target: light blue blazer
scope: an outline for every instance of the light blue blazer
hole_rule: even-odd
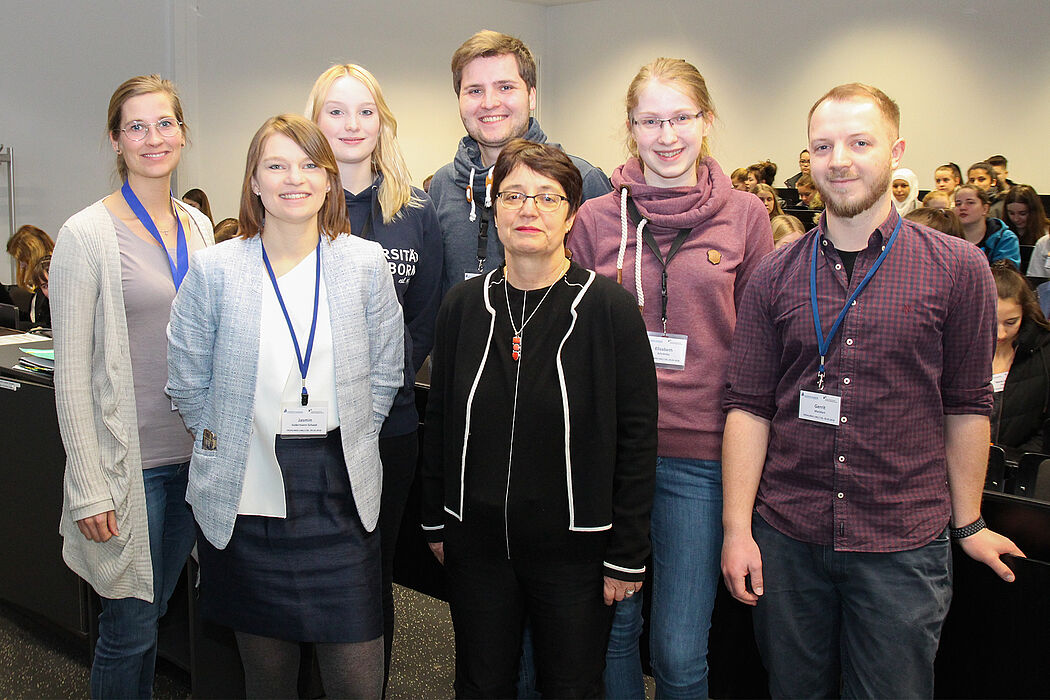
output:
[[[261,238],[245,239],[236,238],[195,254],[174,302],[168,332],[168,392],[195,437],[186,498],[203,533],[214,547],[224,549],[231,538],[240,500],[253,421],[262,298],[271,285],[261,257]],[[382,473],[377,436],[403,378],[403,318],[385,257],[379,244],[344,234],[322,245],[322,271],[328,295],[333,342],[337,396],[343,450],[355,504],[365,530],[372,531],[377,524],[382,486]],[[205,449],[202,438],[205,428],[215,435],[214,449]]]

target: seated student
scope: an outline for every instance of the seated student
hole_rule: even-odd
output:
[[[776,164],[768,160],[749,165],[747,169],[748,171],[747,183],[749,188],[753,187],[758,184],[767,184],[772,186],[776,175],[777,169]]]
[[[799,162],[800,172],[793,176],[785,180],[785,187],[794,188],[801,177],[810,173],[810,153],[808,148],[802,150],[799,155]]]
[[[771,218],[771,225],[774,242],[774,249],[780,248],[801,238],[807,230],[801,220],[794,216],[782,214]]]
[[[30,225],[22,225],[7,242],[7,251],[15,260],[17,265],[16,280],[17,286],[33,295],[31,302],[21,311],[21,321],[28,322],[33,326],[38,325],[38,313],[43,314],[48,299],[36,293],[36,289],[32,282],[32,272],[38,261],[46,255],[50,255],[54,247],[54,243],[50,236],[40,228]],[[48,308],[46,321],[50,324],[50,313]]]
[[[930,209],[950,209],[953,203],[952,193],[940,190],[933,190],[926,195],[922,201],[922,207]]]
[[[907,168],[898,168],[891,175],[891,186],[893,197],[893,203],[899,215],[903,216],[917,208],[918,188],[918,179],[915,173]]]
[[[1004,216],[1002,200],[1003,191],[994,168],[986,160],[972,164],[967,171],[967,184],[975,185],[987,193],[990,206],[990,215],[1001,220]]]
[[[965,239],[979,246],[991,263],[1004,259],[1011,261],[1016,268],[1020,268],[1020,251],[1017,236],[999,219],[989,215],[990,203],[987,191],[976,184],[967,184],[957,189],[955,196],[955,210],[963,225]]]
[[[35,291],[33,300],[34,318],[32,328],[51,328],[51,320],[49,296],[49,271],[51,259],[51,255],[45,255],[37,261],[31,272],[31,278]]]
[[[815,210],[822,210],[824,206],[823,202],[812,178],[810,175],[804,175],[796,184],[800,202],[803,207]]]
[[[206,215],[210,222],[214,222],[209,200],[205,192],[198,188],[192,188],[183,194],[182,201],[196,208]]]
[[[1034,189],[1028,185],[1018,185],[1011,188],[1003,198],[1005,218],[1004,220],[1017,235],[1021,245],[1035,245],[1040,238],[1047,234],[1050,227],[1041,199]]]
[[[1006,263],[1001,262],[991,265],[997,291],[998,334],[992,369],[992,381],[995,406],[992,417],[992,440],[995,444],[1027,452],[1044,452],[1050,394],[1050,326],[1025,278]]]
[[[234,218],[226,218],[217,224],[214,229],[214,239],[216,244],[232,238],[236,237],[238,230],[238,219]]]
[[[750,192],[758,196],[765,206],[771,220],[776,216],[780,216],[784,214],[783,210],[778,199],[776,191],[769,184],[758,184],[751,188]]]
[[[936,208],[920,207],[907,214],[903,218],[919,223],[957,238],[965,238],[963,227],[958,215],[952,210],[947,208]]]
[[[1004,155],[992,155],[985,160],[992,166],[996,174],[996,178],[999,183],[1000,191],[1005,194],[1017,184],[1008,178],[1008,162]]]
[[[748,169],[742,167],[734,170],[730,177],[733,189],[746,192],[750,191],[748,183]]]
[[[939,166],[935,169],[935,189],[941,191],[953,194],[956,188],[962,184],[962,175],[960,167],[952,161],[943,165]]]

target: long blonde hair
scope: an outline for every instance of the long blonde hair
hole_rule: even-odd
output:
[[[639,155],[637,145],[629,126],[633,117],[633,113],[638,104],[640,92],[648,82],[655,81],[672,86],[686,96],[693,100],[702,113],[701,119],[709,122],[716,118],[717,114],[705,80],[696,67],[682,59],[658,58],[640,69],[630,83],[625,101],[627,121],[627,148],[630,155],[637,158]],[[706,135],[702,140],[698,162],[711,153]]]
[[[412,191],[411,178],[404,157],[397,140],[397,121],[384,99],[379,83],[367,69],[355,64],[338,64],[330,67],[317,78],[308,97],[304,113],[306,117],[316,123],[319,119],[324,102],[333,83],[343,77],[353,78],[364,84],[373,97],[379,116],[380,128],[376,145],[371,156],[371,169],[383,175],[383,180],[378,191],[378,198],[384,223],[389,223],[401,214],[404,207],[422,207],[422,201]]]

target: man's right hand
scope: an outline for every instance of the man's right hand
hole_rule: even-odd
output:
[[[120,534],[117,526],[117,522],[114,509],[92,516],[77,521],[77,525],[84,537],[90,541],[99,542],[106,542],[111,538]]]
[[[741,535],[726,535],[723,542],[721,565],[723,576],[728,590],[736,600],[754,607],[763,592],[763,579],[761,554],[758,546],[749,532]],[[752,593],[747,590],[747,576],[749,576]]]

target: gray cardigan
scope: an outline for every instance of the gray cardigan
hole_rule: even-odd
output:
[[[153,602],[153,583],[133,381],[121,276],[120,254],[113,219],[101,200],[70,217],[58,234],[49,277],[56,363],[55,386],[58,419],[67,459],[60,530],[64,538],[63,556],[68,566],[106,598],[134,597]],[[114,509],[120,534],[104,543],[89,542],[81,533],[75,521]],[[213,243],[211,223],[200,211],[177,202],[209,245]]]
[[[224,549],[232,536],[242,489],[253,419],[262,297],[271,287],[261,256],[260,236],[233,239],[196,254],[173,305],[168,334],[169,393],[195,437],[186,498],[203,533],[216,548]],[[378,451],[378,432],[402,383],[404,334],[402,314],[382,248],[376,243],[344,234],[322,246],[322,272],[328,294],[342,445],[355,503],[364,528],[372,532],[378,519],[383,472]],[[206,429],[216,437],[206,450],[202,432]]]

